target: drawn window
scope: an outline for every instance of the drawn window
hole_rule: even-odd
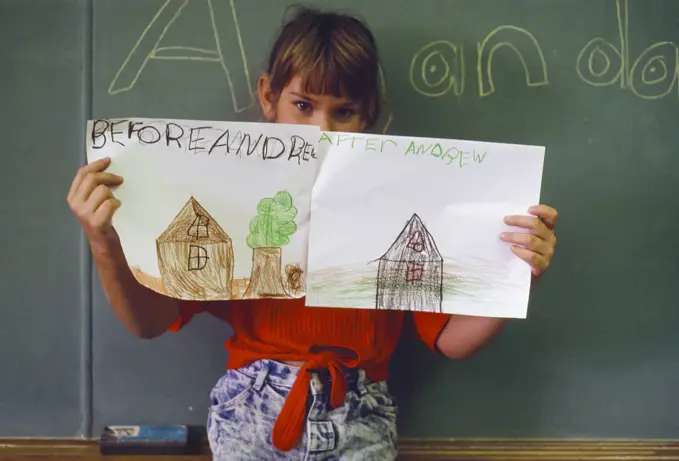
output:
[[[411,234],[407,247],[419,253],[424,250],[424,242],[422,234],[420,231],[416,231]]]
[[[207,250],[203,247],[195,245],[190,245],[189,249],[189,253],[188,270],[191,271],[202,270],[207,264],[209,258],[207,255]]]
[[[188,230],[188,235],[192,237],[196,240],[209,237],[208,231],[208,227],[209,219],[205,216],[201,215],[197,215],[193,222]]]
[[[407,263],[406,268],[406,282],[410,283],[422,281],[423,277],[424,269],[424,263]]]

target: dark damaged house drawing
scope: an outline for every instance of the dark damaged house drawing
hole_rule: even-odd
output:
[[[430,312],[442,312],[443,282],[443,259],[433,238],[418,215],[414,213],[401,232],[386,252],[379,259],[377,278],[376,301],[376,309],[408,310]]]

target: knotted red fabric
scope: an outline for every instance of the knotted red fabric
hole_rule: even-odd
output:
[[[358,359],[345,359],[332,352],[324,352],[316,355],[305,363],[301,368],[294,384],[285,402],[273,428],[272,440],[275,447],[281,451],[289,451],[297,445],[304,430],[304,422],[307,408],[306,404],[311,380],[311,374],[312,370],[327,369],[331,378],[330,401],[332,408],[340,407],[343,403],[347,392],[347,379],[342,369],[343,365],[348,368],[357,367]]]

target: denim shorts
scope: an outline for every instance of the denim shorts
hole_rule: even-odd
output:
[[[348,389],[343,405],[334,409],[329,406],[329,382],[325,376],[312,372],[304,431],[301,439],[295,448],[287,452],[278,451],[272,444],[272,433],[274,424],[301,368],[270,360],[259,360],[243,368],[228,371],[217,383],[210,394],[211,404],[207,425],[208,437],[214,461],[268,460],[341,461],[393,461],[396,457],[396,428],[397,406],[384,381],[373,382],[368,379],[363,370],[346,370]]]

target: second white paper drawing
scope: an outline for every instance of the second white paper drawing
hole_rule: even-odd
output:
[[[323,133],[318,148],[323,161],[312,195],[307,297],[307,305],[356,308],[395,309],[503,317],[526,318],[531,276],[530,266],[510,251],[510,245],[499,238],[502,231],[526,231],[505,226],[502,218],[511,214],[526,215],[529,207],[539,203],[545,147],[450,140],[341,133]]]

